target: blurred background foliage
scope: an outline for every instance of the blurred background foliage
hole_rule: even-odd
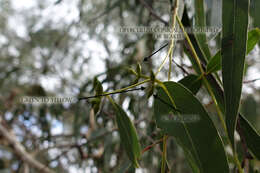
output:
[[[157,54],[147,62],[142,62],[143,58],[162,46],[167,40],[156,39],[151,33],[131,33],[125,34],[119,32],[120,26],[165,26],[166,23],[156,19],[145,6],[145,1],[160,18],[169,23],[171,17],[171,0],[109,0],[77,0],[39,1],[25,0],[21,1],[9,0],[0,0],[0,115],[9,128],[26,149],[30,153],[42,163],[59,172],[125,172],[129,162],[120,142],[115,123],[115,114],[108,101],[103,99],[101,105],[101,109],[96,116],[91,111],[91,104],[84,101],[73,103],[38,105],[23,104],[18,100],[23,96],[53,96],[76,97],[94,95],[93,79],[96,75],[101,82],[105,91],[110,91],[124,87],[133,83],[135,78],[129,72],[126,67],[136,68],[136,63],[141,63],[143,73],[148,75],[151,69],[156,69],[166,53],[166,48]],[[136,91],[113,96],[117,103],[121,104],[135,124],[142,148],[146,147],[162,137],[161,131],[155,127],[152,111],[152,97],[147,100],[143,91]],[[260,132],[260,81],[254,79],[260,78],[260,54],[258,45],[247,57],[247,68],[243,90],[241,111]],[[0,138],[0,172],[23,172],[25,165],[8,144]],[[168,145],[168,161],[172,172],[183,173],[191,172],[181,148],[177,146],[174,140],[170,138]],[[171,80],[178,81],[188,74],[194,73],[181,45],[183,41],[179,40],[175,49],[173,73]],[[157,145],[143,155],[138,172],[159,172],[161,159],[162,145]],[[221,0],[205,0],[207,26],[221,27]],[[197,96],[203,103],[212,116],[215,123],[219,123],[215,117],[216,112],[214,106],[207,95],[205,89],[201,88]],[[260,27],[259,12],[260,0],[251,0],[251,22],[250,27]],[[211,48],[211,54],[214,55],[220,46],[219,36],[215,37],[209,36],[208,38]],[[192,1],[188,0],[185,3],[191,21],[194,21],[194,5]],[[166,80],[168,68],[167,65],[159,75],[159,79]],[[30,168],[32,172],[38,172]]]

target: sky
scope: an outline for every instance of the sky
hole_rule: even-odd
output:
[[[60,21],[69,25],[69,24],[78,20],[79,16],[78,8],[77,6],[78,0],[63,0],[61,4],[55,5],[53,0],[45,0],[41,3],[46,4],[49,6],[43,10],[39,11],[37,5],[41,1],[32,0],[11,0],[11,6],[15,9],[15,13],[9,18],[8,23],[8,27],[15,31],[18,36],[25,39],[29,38],[29,36],[25,25],[26,21],[22,13],[29,10],[31,15],[39,16],[40,19],[36,26],[33,27],[36,31],[42,27],[44,23],[50,20],[58,25]],[[101,43],[94,39],[90,39],[86,33],[82,38],[81,36],[82,43],[80,43],[81,49],[83,54],[85,57],[90,56],[96,57],[90,60],[87,65],[83,67],[85,75],[89,76],[89,75],[93,76],[101,73],[105,71],[105,67],[104,60],[107,56],[105,49]],[[42,86],[49,91],[55,91],[57,85],[61,84],[57,77],[47,77],[42,77],[40,81]],[[52,135],[58,135],[64,133],[63,123],[55,119],[51,119],[51,115],[46,117],[51,121],[51,131]],[[67,169],[72,173],[88,173],[97,172],[97,168],[92,168],[88,166],[85,168],[80,168],[73,166],[68,166]],[[32,126],[30,121],[24,122],[26,127],[29,127],[36,136],[41,136],[41,130],[36,126]],[[66,67],[61,67],[61,70],[57,67],[56,71],[60,70],[60,74],[64,77],[69,78],[71,75],[70,71],[65,71]],[[109,34],[109,40],[114,42],[115,44],[111,45],[112,49],[116,49],[117,43],[116,39],[114,38],[113,34]],[[5,37],[0,34],[0,44],[6,42]],[[19,52],[18,53],[15,48],[11,52],[13,55],[18,56]],[[19,127],[13,127],[18,136],[20,132]],[[56,155],[60,153],[56,151],[50,151],[50,155]],[[30,77],[24,77],[24,83],[25,83],[31,80]],[[5,116],[8,117],[12,116],[9,111]],[[65,165],[68,165],[65,160],[60,161]],[[47,147],[49,146],[46,142],[42,145]],[[144,172],[139,169],[136,173],[140,173]],[[65,60],[65,64],[70,65]],[[89,163],[90,166],[94,163]],[[38,63],[39,67],[42,65]],[[79,62],[78,69],[80,66]],[[1,151],[0,155],[3,154]],[[83,58],[81,62],[84,60]]]

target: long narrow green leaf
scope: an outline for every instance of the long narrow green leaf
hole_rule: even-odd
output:
[[[180,114],[175,114],[177,109],[173,109],[172,104],[169,98],[162,88],[159,88],[157,96],[154,102],[154,110],[155,118],[157,126],[163,130],[166,133],[173,136],[178,143],[183,149],[190,163],[193,170],[199,169],[201,173],[228,173],[229,171],[227,160],[222,142],[218,133],[212,121],[200,102],[197,99],[190,91],[178,83],[172,82],[165,82],[164,84],[173,99]]]
[[[206,26],[206,22],[204,6],[204,0],[195,0],[195,27],[205,28]],[[195,37],[199,44],[198,45],[201,51],[206,59],[210,59],[211,58],[211,54],[208,46],[207,41],[206,33],[204,32],[200,33],[196,33],[195,36]]]
[[[260,153],[256,146],[260,146],[259,139],[260,138],[256,131],[250,124],[246,119],[246,117],[245,117],[240,114],[240,117],[242,117],[244,121],[241,123],[241,127],[244,129],[245,133],[247,146],[254,155],[259,159],[259,153]],[[224,93],[222,88],[218,82],[215,79],[213,75],[209,73],[206,77],[210,85],[210,86],[213,90],[214,95],[220,108],[223,113],[224,110]],[[248,54],[259,41],[259,29],[258,28],[251,30],[248,34],[248,39],[247,52]],[[188,20],[186,13],[186,9],[184,15],[182,22],[186,23],[186,27],[188,24]],[[191,63],[193,64],[193,68],[197,69],[196,63]],[[186,52],[186,54],[191,56],[190,52]],[[220,56],[220,60],[221,58],[221,53],[219,52],[218,53]],[[197,73],[200,74],[199,70],[196,70]],[[191,61],[192,62],[192,57],[189,57]],[[202,58],[201,60],[203,62],[204,62]],[[221,60],[220,63],[218,64],[221,64]],[[198,51],[200,50],[195,50]]]
[[[222,89],[223,88],[219,85],[218,80],[217,82],[212,74],[209,74],[205,76],[208,81],[209,82],[215,96],[217,101],[220,106],[221,110],[224,111],[224,97]],[[206,59],[201,52],[201,50],[199,49],[197,40],[193,37],[195,36],[191,34],[189,34],[193,47],[194,45],[195,50],[199,57],[203,67],[204,69],[204,64],[206,64]],[[195,60],[194,56],[191,51],[189,51],[188,45],[184,45],[184,50],[187,55],[189,59],[192,64],[193,69],[195,70],[198,75],[202,75],[201,74],[200,70]],[[182,20],[182,22],[185,27],[189,27],[190,26],[189,17],[188,19],[187,9],[185,8]]]
[[[248,24],[249,0],[223,0],[222,26],[222,35],[223,35],[221,48],[222,58],[222,74],[224,91],[225,99],[225,106],[226,122],[229,138],[234,146],[234,133],[236,124],[241,93],[243,73],[244,69],[244,64],[246,53],[247,34]]]
[[[135,127],[134,126],[129,118],[125,112],[119,105],[114,102],[112,102],[113,104],[113,106],[116,112],[116,120],[118,127],[118,129],[120,136],[121,141],[125,149],[128,156],[132,163],[135,167],[139,167],[138,162],[138,160],[141,154],[140,144],[139,143]]]
[[[241,129],[245,138],[247,146],[253,154],[259,161],[260,159],[260,136],[256,130],[254,128],[245,118],[246,117],[240,116],[240,121]]]
[[[260,40],[260,29],[258,28],[256,28],[248,32],[247,49],[247,54],[249,54],[257,44]],[[207,66],[207,73],[212,73],[217,71],[221,69],[222,59],[221,53],[219,50],[210,60]]]

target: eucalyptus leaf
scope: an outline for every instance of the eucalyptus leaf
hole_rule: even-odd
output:
[[[240,123],[243,134],[244,135],[247,146],[253,154],[259,161],[260,159],[260,136],[259,134],[251,124],[242,116],[240,116]]]
[[[232,144],[234,145],[234,133],[236,125],[238,114],[238,110],[240,102],[243,75],[247,45],[247,39],[249,4],[249,0],[223,0],[222,27],[222,43],[221,47],[222,61],[222,74],[224,91],[225,105],[226,122],[228,133],[230,139]]]
[[[227,160],[222,142],[220,137],[212,121],[202,105],[192,93],[187,89],[178,83],[172,82],[165,82],[163,83],[171,97],[174,101],[176,108],[179,110],[180,114],[177,114],[175,110],[170,105],[172,105],[171,99],[169,97],[166,93],[163,88],[160,88],[159,87],[157,97],[161,99],[155,99],[154,104],[154,114],[157,126],[162,129],[165,133],[170,135],[174,137],[178,144],[182,147],[185,152],[186,157],[187,157],[192,168],[195,170],[199,169],[201,173],[228,173],[229,171]]]
[[[139,167],[138,160],[140,158],[141,152],[140,145],[138,139],[137,133],[135,128],[133,124],[130,119],[122,108],[117,104],[113,101],[112,103],[116,113],[116,120],[121,141],[124,147],[126,152],[134,167]]]
[[[247,49],[247,54],[249,54],[257,44],[259,42],[260,38],[260,30],[259,28],[255,28],[248,32]],[[217,71],[221,69],[221,65],[222,61],[221,51],[218,51],[210,60],[207,66],[207,73],[212,73]]]
[[[197,27],[202,28],[202,29],[206,27],[206,21],[204,5],[204,1],[202,0],[196,0],[194,1],[195,7],[195,27]],[[198,43],[199,43],[198,45],[201,51],[206,59],[210,59],[211,55],[208,45],[207,37],[205,32],[200,32],[202,33],[195,33],[195,37]]]

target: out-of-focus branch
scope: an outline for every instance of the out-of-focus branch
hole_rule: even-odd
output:
[[[153,17],[165,24],[165,26],[168,26],[169,25],[168,22],[163,19],[157,15],[152,7],[144,0],[139,0],[142,5],[148,10]]]
[[[0,133],[7,141],[12,147],[15,153],[25,162],[32,167],[38,170],[39,172],[44,173],[55,173],[46,166],[39,162],[35,159],[28,153],[26,151],[22,144],[17,141],[15,136],[11,133],[3,126],[1,116],[0,119]]]
[[[251,80],[245,81],[242,82],[244,83],[252,83],[260,80],[260,78]]]

